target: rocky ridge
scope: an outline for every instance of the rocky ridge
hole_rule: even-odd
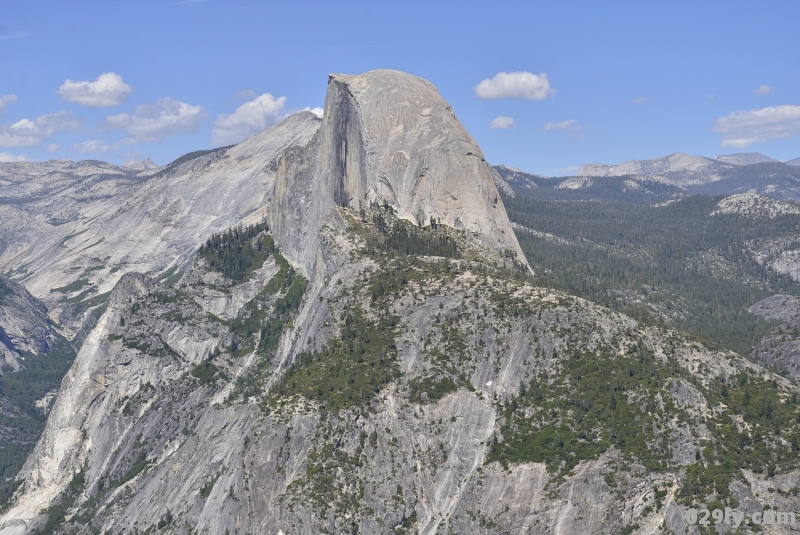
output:
[[[729,196],[723,199],[717,204],[718,208],[710,215],[723,214],[736,214],[753,217],[759,217],[774,218],[782,215],[793,214],[795,215],[800,214],[800,208],[797,204],[775,200],[755,193],[746,193]]]
[[[130,271],[160,274],[165,278],[178,274],[190,265],[197,246],[212,234],[223,230],[250,216],[262,218],[264,204],[269,201],[275,178],[275,158],[286,148],[307,142],[319,127],[320,120],[311,112],[301,112],[234,147],[195,153],[168,166],[139,173],[100,162],[73,162],[58,160],[37,164],[28,163],[0,164],[0,194],[14,200],[0,205],[0,270],[9,271],[13,279],[23,283],[32,294],[47,303],[52,318],[63,326],[69,337],[75,336],[90,318],[85,311],[102,303],[121,276]]]
[[[714,160],[720,161],[737,165],[747,165],[759,163],[763,163],[778,162],[778,160],[765,156],[759,153],[736,153],[734,154],[714,156]]]
[[[592,164],[582,166],[574,175],[579,176],[617,176],[632,175],[657,176],[671,184],[679,186],[687,186],[712,182],[720,179],[723,172],[734,164],[708,158],[680,153],[675,153],[670,155],[649,160],[631,160],[618,165]]]

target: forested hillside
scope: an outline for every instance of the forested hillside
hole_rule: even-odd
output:
[[[659,205],[641,205],[608,202],[560,201],[537,198],[538,190],[528,191],[517,188],[516,198],[503,197],[510,219],[517,224],[518,238],[541,284],[587,298],[650,323],[671,325],[701,338],[704,342],[734,350],[745,355],[770,329],[770,323],[746,310],[754,303],[776,293],[798,295],[800,288],[789,276],[777,273],[757,260],[755,243],[795,236],[800,232],[800,217],[791,214],[770,218],[761,218],[735,214],[713,214],[720,197],[694,196]]]

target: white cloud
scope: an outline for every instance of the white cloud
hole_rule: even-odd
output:
[[[562,122],[556,123],[547,123],[541,126],[540,129],[545,131],[556,130],[581,129],[576,120],[572,119]]]
[[[724,147],[745,148],[756,142],[763,142],[776,139],[793,137],[800,134],[800,106],[792,105],[784,105],[746,111],[738,111],[717,119],[712,129],[722,135],[721,145]]]
[[[498,116],[492,120],[489,126],[490,129],[509,129],[515,125],[513,117],[502,116]]]
[[[14,102],[18,99],[17,95],[13,94],[9,94],[0,96],[0,117],[5,111],[5,110],[10,103]]]
[[[712,100],[716,99],[716,94],[712,94],[708,95],[708,98]]]
[[[0,147],[10,148],[31,147],[41,143],[59,131],[66,130],[76,130],[80,128],[80,120],[70,112],[62,111],[58,113],[41,116],[33,120],[23,119],[13,124],[0,126]]]
[[[304,107],[302,111],[310,111],[315,114],[315,115],[321,119],[323,117],[324,109],[321,107],[316,107],[312,108],[308,107]]]
[[[216,145],[228,145],[237,143],[275,123],[278,119],[287,99],[284,95],[276,99],[272,94],[266,93],[241,105],[230,115],[221,114],[216,118],[212,134],[211,144]]]
[[[132,115],[125,113],[109,116],[105,119],[111,127],[122,129],[136,140],[157,142],[168,136],[172,135],[193,133],[200,129],[207,113],[201,106],[195,106],[166,97],[153,104],[137,106]]]
[[[46,148],[47,153],[52,153],[57,151],[60,149],[60,145],[56,143],[51,143],[53,144],[49,144]]]
[[[83,154],[103,154],[111,151],[111,147],[100,140],[94,139],[73,145],[73,149]]]
[[[96,108],[112,107],[124,103],[132,91],[131,87],[125,83],[120,75],[113,73],[104,73],[93,81],[73,81],[68,79],[58,89],[62,101],[75,103],[85,106]]]
[[[555,89],[550,86],[546,73],[534,74],[529,72],[522,71],[513,73],[499,72],[492,78],[481,81],[474,89],[477,96],[482,99],[517,98],[536,100],[541,100],[554,93]]]
[[[651,97],[640,96],[635,98],[632,101],[632,103],[638,105],[648,101],[653,100],[653,98]]]
[[[0,152],[0,163],[7,163],[22,162],[27,161],[26,156],[22,155],[17,155],[11,154],[7,152]]]
[[[251,100],[256,97],[258,96],[256,92],[250,89],[245,89],[245,90],[238,92],[235,94],[235,98],[245,100]]]
[[[769,94],[772,90],[773,88],[770,86],[763,84],[754,90],[754,94],[758,96],[765,96]]]
[[[83,154],[105,154],[111,152],[116,152],[120,147],[132,145],[137,142],[135,139],[130,138],[126,138],[109,145],[109,144],[101,140],[95,139],[89,140],[73,145],[74,150]]]

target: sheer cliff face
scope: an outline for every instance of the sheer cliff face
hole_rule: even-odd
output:
[[[358,209],[386,203],[402,218],[419,225],[428,225],[433,221],[473,233],[480,243],[495,250],[511,250],[521,263],[525,261],[492,178],[490,169],[478,147],[432,84],[420,78],[399,71],[377,70],[357,76],[330,74],[320,137],[302,153],[294,151],[286,156],[276,188],[275,201],[270,217],[279,240],[291,259],[311,273],[315,270],[316,254],[312,236],[300,236],[298,232],[312,233],[333,214],[332,208],[337,205]],[[300,210],[300,218],[291,229],[283,224],[289,205]],[[304,247],[296,247],[299,239]]]

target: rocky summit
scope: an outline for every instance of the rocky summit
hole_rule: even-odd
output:
[[[398,217],[420,226],[440,223],[476,236],[483,245],[497,251],[509,250],[519,262],[526,261],[508,221],[488,164],[478,147],[432,84],[420,78],[398,71],[376,70],[357,76],[330,74],[322,124],[319,132],[308,146],[287,151],[279,161],[275,195],[269,214],[274,234],[289,258],[311,273],[316,265],[318,227],[336,218],[334,207],[347,207],[358,210],[381,204],[390,207]]]
[[[98,313],[62,383],[41,437],[19,473],[0,517],[2,535],[34,533],[318,534],[323,533],[690,533],[686,510],[723,501],[751,513],[767,501],[774,510],[795,510],[798,506],[800,423],[797,384],[731,351],[707,345],[663,323],[650,323],[537,283],[513,230],[495,180],[508,190],[516,182],[506,169],[494,170],[431,83],[402,72],[379,70],[356,76],[330,74],[323,120],[309,113],[298,114],[234,147],[193,155],[153,171],[121,170],[125,194],[78,202],[58,241],[34,245],[22,237],[1,258],[24,281],[44,297],[47,277],[61,279],[52,263],[81,266],[85,283],[68,286],[53,308],[82,304]],[[48,228],[47,204],[21,205],[14,214]],[[91,215],[95,201],[117,209]],[[76,262],[97,254],[93,270]]]

